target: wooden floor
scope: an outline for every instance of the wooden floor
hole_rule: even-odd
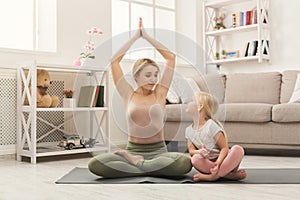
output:
[[[249,200],[263,199],[282,200],[299,199],[300,195],[300,185],[284,184],[263,185],[259,184],[191,184],[165,185],[150,184],[128,185],[103,185],[99,184],[93,185],[56,185],[54,182],[75,167],[86,167],[89,158],[70,159],[66,160],[41,162],[35,165],[25,162],[18,162],[11,158],[0,158],[0,200],[28,199],[33,200],[51,200],[55,199],[60,200],[70,199],[71,200],[84,199],[91,200],[95,199],[100,200],[117,200],[121,199],[136,200],[158,200],[202,200],[224,200],[228,199],[232,200],[236,199]],[[246,156],[240,167],[255,168],[300,168],[300,157],[282,157],[260,156]]]

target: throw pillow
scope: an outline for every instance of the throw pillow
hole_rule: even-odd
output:
[[[174,79],[173,84],[174,90],[176,93],[180,98],[182,103],[185,104],[193,100],[194,94],[196,92],[200,92],[200,90],[198,86],[195,81],[191,78],[182,78],[178,77]]]
[[[295,84],[295,86],[291,97],[288,103],[300,103],[300,74],[298,74],[297,77]]]
[[[169,90],[166,98],[169,103],[174,104],[178,104],[180,103],[180,99],[179,97],[174,90],[170,88]]]

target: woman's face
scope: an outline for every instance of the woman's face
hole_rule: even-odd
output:
[[[152,90],[157,83],[158,82],[158,78],[159,72],[158,68],[152,65],[146,65],[136,76],[136,82],[138,86],[138,87],[142,87],[143,89]]]

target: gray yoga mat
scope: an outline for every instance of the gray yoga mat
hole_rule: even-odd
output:
[[[194,169],[189,173],[183,176],[173,177],[153,177],[145,176],[137,177],[115,178],[104,178],[97,176],[93,174],[86,168],[80,168],[76,167],[68,173],[55,182],[57,184],[139,184],[144,183],[167,184],[172,184],[193,183],[193,175],[198,172]],[[235,181],[223,179],[213,182],[204,182],[207,183],[213,183],[250,184],[300,184],[300,168],[287,168],[283,169],[277,168],[272,168],[264,169],[247,169],[247,178],[239,181]],[[203,181],[198,183],[204,183]]]

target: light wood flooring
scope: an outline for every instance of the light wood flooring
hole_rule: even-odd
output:
[[[98,184],[92,185],[56,185],[54,182],[75,167],[86,167],[89,158],[70,159],[66,160],[41,162],[35,165],[25,162],[18,162],[11,158],[0,158],[0,200],[17,200],[21,199],[40,200],[75,200],[84,199],[91,200],[95,199],[100,200],[117,200],[121,199],[130,200],[190,200],[224,200],[228,199],[232,200],[237,199],[247,200],[264,199],[281,200],[300,199],[300,184],[296,185],[288,184],[273,184],[269,185],[255,184],[189,184],[167,185],[151,184],[123,185],[119,184],[109,185]],[[245,156],[245,157],[240,167],[253,168],[300,168],[300,157],[282,157],[260,156]]]

